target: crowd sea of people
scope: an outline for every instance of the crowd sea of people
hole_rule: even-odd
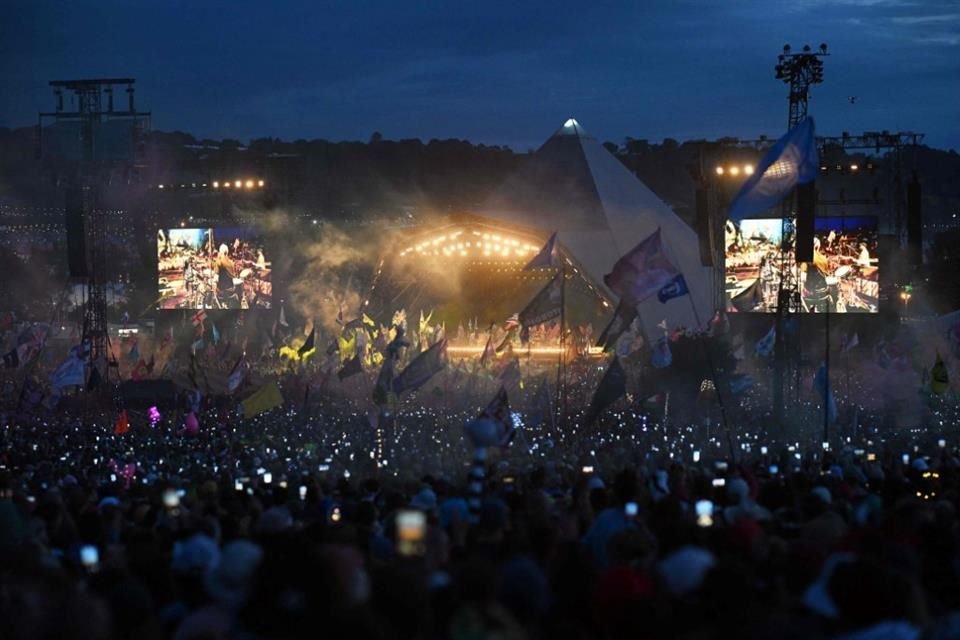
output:
[[[703,439],[704,452],[668,454],[665,445],[676,427],[643,426],[635,415],[564,439],[547,424],[519,435],[507,449],[490,449],[478,508],[470,508],[470,445],[463,432],[470,413],[424,408],[405,416],[400,428],[370,429],[363,412],[343,401],[316,404],[306,416],[289,405],[249,419],[209,406],[198,415],[203,427],[193,436],[165,424],[117,430],[115,412],[82,411],[4,419],[0,449],[0,638],[18,638],[481,638],[757,638],[960,638],[960,522],[957,515],[960,462],[955,443],[922,432],[812,452],[787,443],[751,447],[732,460],[718,438]]]

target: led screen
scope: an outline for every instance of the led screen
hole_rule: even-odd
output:
[[[793,259],[795,236],[789,228],[784,238],[781,219],[765,219],[743,220],[738,226],[731,222],[727,222],[725,237],[725,271],[727,296],[736,311],[772,312],[776,310],[781,273],[785,272],[797,279],[801,293],[801,307],[804,312],[857,313],[874,313],[878,312],[879,280],[877,217],[872,216],[818,217],[815,221],[813,262],[796,264]]]
[[[159,308],[164,309],[229,309],[270,308],[272,304],[272,265],[261,238],[253,230],[245,228],[175,228],[158,230],[157,239]]]

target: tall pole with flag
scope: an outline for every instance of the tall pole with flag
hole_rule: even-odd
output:
[[[557,418],[554,425],[560,426],[562,414],[561,404],[565,405],[566,394],[563,385],[563,372],[565,365],[565,348],[566,342],[565,319],[565,293],[567,272],[566,271],[566,259],[559,255],[559,248],[557,244],[557,232],[553,232],[545,244],[533,259],[524,268],[524,272],[542,268],[554,268],[559,267],[560,271],[560,352],[558,357],[557,374],[556,403]]]

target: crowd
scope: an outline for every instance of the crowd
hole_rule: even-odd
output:
[[[829,450],[784,442],[738,449],[733,460],[721,438],[651,423],[627,410],[590,429],[571,417],[559,428],[550,421],[521,431],[508,449],[490,451],[479,511],[468,508],[467,476],[471,452],[462,429],[472,410],[407,405],[403,417],[373,420],[360,406],[341,398],[313,403],[307,415],[292,405],[247,420],[225,407],[203,409],[199,433],[187,436],[165,415],[154,428],[132,414],[130,432],[115,435],[115,413],[90,410],[43,417],[4,416],[0,456],[0,637],[9,638],[737,638],[960,638],[960,564],[957,510],[960,465],[955,444],[921,432],[868,440]]]

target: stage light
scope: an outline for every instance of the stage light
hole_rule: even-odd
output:
[[[245,185],[247,189],[249,189],[253,188],[254,184],[253,180],[247,180]]]
[[[853,171],[857,171],[859,168],[860,167],[856,164],[851,164],[850,166],[850,170]]]
[[[829,172],[829,166],[825,165],[821,165],[820,168],[820,172],[825,174]]]
[[[744,165],[743,170],[745,175],[751,175],[754,173],[754,169],[753,165],[749,164],[745,164],[747,165]]]
[[[264,187],[265,183],[264,184],[264,180],[259,180],[258,183],[258,187]]]
[[[715,170],[717,175],[721,175],[721,177],[724,173],[724,168],[721,166],[717,166]]]
[[[242,181],[240,180],[236,180],[234,184],[235,187],[237,188],[241,188],[242,185]]]
[[[219,186],[220,186],[218,181],[215,181],[212,184],[214,189],[215,188],[219,188]]]
[[[163,184],[159,184],[158,187],[160,189],[164,189],[164,185]]]
[[[729,172],[731,176],[735,176],[739,175],[739,167],[735,166],[731,166],[729,169]]]

